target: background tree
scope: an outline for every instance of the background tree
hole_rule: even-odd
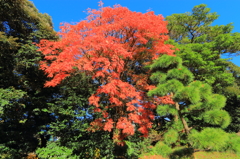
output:
[[[183,59],[183,65],[189,68],[189,70],[194,74],[194,80],[199,80],[207,83],[212,86],[214,93],[226,95],[227,99],[227,104],[225,108],[230,114],[232,118],[232,123],[227,130],[236,132],[239,131],[239,113],[239,102],[237,98],[239,94],[239,79],[237,70],[239,70],[239,67],[230,62],[225,59],[222,59],[223,55],[227,54],[234,55],[238,55],[240,49],[240,45],[239,41],[240,35],[239,33],[232,33],[233,27],[232,23],[225,25],[217,25],[213,26],[212,24],[218,17],[217,13],[210,13],[210,9],[204,4],[193,7],[192,12],[190,12],[179,14],[174,14],[165,18],[168,22],[169,35],[172,41],[168,42],[174,45],[179,49],[175,53]]]
[[[240,84],[240,67],[238,66],[237,66],[231,62],[228,62],[228,71],[232,73],[235,79],[235,83],[231,86],[226,87],[224,94],[227,98],[227,103],[225,109],[226,110],[228,111],[231,116],[232,120],[231,124],[228,126],[227,131],[232,132],[239,132],[240,130],[240,86],[239,88]]]
[[[38,49],[32,42],[38,43],[42,39],[57,39],[52,28],[51,18],[46,14],[40,14],[31,2],[24,0],[0,0],[0,6],[1,10],[0,15],[0,93],[0,142],[1,146],[0,151],[1,155],[8,153],[13,156],[9,158],[20,158],[30,152],[34,151],[38,145],[40,137],[38,133],[46,127],[47,123],[51,121],[49,113],[44,112],[44,108],[48,108],[47,101],[50,103],[53,97],[53,88],[43,88],[44,81],[47,79],[43,72],[39,68],[38,62],[43,58],[42,54],[36,50]],[[42,144],[44,139],[42,135]]]

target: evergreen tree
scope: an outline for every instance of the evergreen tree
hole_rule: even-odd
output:
[[[38,43],[42,39],[56,40],[57,38],[52,28],[51,18],[46,14],[41,14],[29,0],[0,0],[0,49],[0,124],[0,155],[7,154],[11,155],[10,158],[20,158],[29,152],[33,152],[39,144],[44,145],[46,138],[39,134],[51,120],[50,114],[44,111],[48,108],[47,102],[51,103],[54,91],[48,88],[43,88],[44,81],[47,79],[43,72],[39,68],[38,63],[43,57],[40,52],[37,51],[37,47],[32,43]]]
[[[158,86],[148,92],[148,95],[157,98],[162,96],[166,96],[165,99],[161,99],[157,108],[157,114],[169,122],[162,128],[163,134],[163,141],[168,145],[172,147],[183,145],[187,145],[193,148],[198,148],[203,150],[207,149],[220,151],[221,150],[226,150],[230,147],[230,149],[238,153],[239,147],[231,144],[232,140],[239,140],[235,135],[233,139],[228,137],[231,135],[225,132],[220,128],[225,128],[230,124],[231,119],[228,113],[223,108],[226,102],[226,98],[222,95],[213,93],[212,88],[209,84],[198,80],[194,80],[194,75],[188,68],[183,65],[182,58],[165,55],[163,55],[156,60],[153,64],[149,66],[153,73],[150,79]]]
[[[240,117],[238,112],[240,111],[239,102],[237,98],[239,94],[239,78],[237,70],[239,70],[239,67],[230,62],[225,59],[221,59],[222,55],[228,54],[233,55],[238,55],[240,48],[240,33],[232,33],[233,27],[232,23],[225,25],[217,25],[213,26],[212,24],[218,17],[217,13],[210,13],[210,9],[204,4],[193,7],[192,12],[190,12],[179,14],[174,14],[165,18],[168,22],[169,35],[172,40],[168,42],[179,48],[175,51],[176,55],[181,57],[183,61],[183,65],[187,67],[194,75],[194,80],[198,80],[202,81],[211,85],[214,93],[225,95],[227,98],[227,104],[225,109],[229,112],[232,118],[233,126],[231,123],[228,130],[238,132],[240,123],[239,124]]]

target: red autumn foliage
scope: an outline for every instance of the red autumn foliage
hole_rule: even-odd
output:
[[[62,25],[59,34],[62,40],[56,41],[52,41],[42,40],[39,45],[39,49],[45,56],[45,61],[41,61],[41,69],[45,71],[52,80],[46,82],[45,87],[55,86],[72,73],[83,72],[92,77],[93,81],[98,82],[99,86],[96,92],[89,99],[89,104],[95,106],[95,112],[102,112],[102,119],[97,119],[92,122],[90,130],[94,130],[101,129],[106,131],[119,130],[116,138],[121,139],[127,135],[133,135],[137,128],[145,137],[148,133],[148,129],[151,128],[151,121],[154,117],[152,110],[156,107],[153,100],[146,96],[146,92],[154,86],[149,85],[149,73],[143,67],[147,64],[149,64],[161,54],[173,55],[172,46],[164,43],[168,38],[167,23],[161,15],[155,15],[154,12],[141,13],[130,11],[128,8],[117,5],[113,7],[105,7],[98,10],[88,10],[89,15],[86,19],[74,25],[68,24]]]
[[[174,100],[173,100],[171,95],[167,95],[162,97],[158,97],[155,99],[155,103],[158,105],[163,104],[173,104],[171,105],[175,104]]]

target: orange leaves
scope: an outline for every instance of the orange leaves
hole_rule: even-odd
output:
[[[159,99],[160,99],[162,104],[175,104],[175,103],[171,97],[170,95],[166,95],[168,96],[159,97]]]
[[[99,107],[99,104],[98,103],[100,99],[100,97],[93,95],[89,98],[89,104],[92,105],[96,105],[94,106]]]
[[[107,119],[107,121],[104,126],[103,130],[111,132],[111,131],[113,127],[113,123],[114,123],[112,119]]]
[[[92,122],[91,123],[90,125],[92,126],[88,128],[88,131],[90,131],[94,132],[100,130],[102,130],[103,126],[102,119],[101,118],[97,119]]]
[[[118,129],[122,129],[122,133],[129,135],[133,135],[135,131],[134,128],[135,126],[125,117],[120,117],[118,120],[116,128]]]
[[[45,83],[45,87],[55,86],[59,84],[61,80],[62,81],[65,77],[69,76],[69,75],[62,72],[58,73],[60,74],[55,75],[53,79],[52,80]],[[51,74],[47,75],[51,77]]]
[[[148,128],[144,126],[145,127],[140,127],[138,130],[140,133],[141,131],[142,135],[143,133],[145,138],[148,133]]]
[[[118,130],[117,140],[123,139],[127,135],[133,135],[135,131],[135,125],[138,124],[138,130],[146,136],[150,127],[154,116],[152,111],[157,106],[149,102],[145,92],[152,88],[148,81],[149,77],[149,73],[143,68],[147,63],[149,64],[161,54],[166,54],[173,55],[172,45],[166,45],[164,41],[168,40],[166,22],[161,15],[154,15],[154,12],[140,13],[131,11],[127,8],[119,5],[112,7],[102,7],[102,2],[100,2],[100,10],[88,10],[88,15],[87,20],[82,21],[74,25],[68,24],[61,25],[61,32],[57,33],[62,37],[59,41],[52,41],[42,40],[38,46],[45,57],[45,60],[41,62],[41,69],[45,71],[52,80],[48,81],[44,86],[55,86],[73,73],[83,72],[92,77],[93,83],[99,84],[95,93],[90,96],[89,101],[89,105],[95,106],[94,113],[98,112],[102,115],[103,119],[96,119],[91,124],[91,131],[102,130],[108,131]],[[164,96],[161,101],[171,102],[172,101]]]
[[[119,99],[114,97],[110,97],[109,100],[110,102],[116,104],[116,106],[121,106],[123,104]]]
[[[129,102],[126,104],[127,108],[126,110],[129,111],[133,111],[137,108],[131,103],[133,102]]]
[[[141,123],[140,119],[138,114],[134,113],[129,113],[128,118],[135,123]]]
[[[157,57],[160,53],[173,54],[173,50],[171,50],[171,46],[164,44],[164,41],[168,39],[167,32],[166,23],[161,15],[157,16],[150,12],[144,14],[131,11],[124,7],[116,6],[114,8],[106,7],[98,11],[96,10],[89,10],[89,20],[81,21],[75,25],[71,25],[66,23],[62,26],[62,30],[58,34],[63,38],[59,41],[51,42],[53,41],[42,40],[39,45],[39,50],[43,52],[46,60],[52,60],[57,58],[57,62],[55,64],[54,62],[44,67],[45,73],[51,73],[55,75],[60,73],[60,68],[69,68],[64,70],[66,74],[71,74],[71,67],[76,66],[81,70],[92,71],[100,69],[106,72],[99,72],[93,77],[105,77],[105,73],[115,72],[119,74],[124,70],[125,60],[129,59],[134,60],[135,56],[143,51],[147,51],[151,60]],[[153,39],[151,48],[143,46],[151,39]],[[61,82],[62,79],[58,79],[57,83]],[[52,55],[60,55],[57,57]]]

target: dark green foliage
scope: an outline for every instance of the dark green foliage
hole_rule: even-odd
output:
[[[101,132],[90,133],[86,134],[86,138],[84,138],[84,136],[81,138],[79,138],[79,143],[76,143],[80,145],[78,146],[79,150],[79,153],[75,153],[81,158],[95,158],[93,157],[100,158],[110,158],[108,159],[114,158],[116,152],[114,152],[115,145],[113,142],[111,137],[109,133],[104,131],[99,131]]]
[[[100,131],[93,132],[88,130],[90,124],[94,119],[98,117],[99,114],[93,113],[93,107],[88,105],[88,98],[97,88],[95,83],[93,83],[91,77],[90,77],[83,73],[77,73],[79,74],[74,74],[70,77],[66,78],[61,84],[58,94],[55,94],[56,98],[54,104],[49,103],[50,108],[46,111],[52,114],[52,121],[46,129],[48,130],[44,135],[50,135],[59,138],[58,143],[59,148],[63,147],[69,150],[71,156],[75,155],[82,159],[87,158],[113,158],[114,150],[114,145],[110,132]],[[40,149],[42,153],[44,149]]]
[[[224,93],[228,100],[227,101],[227,107],[223,108],[230,113],[232,120],[232,121],[227,130],[231,132],[239,132],[240,130],[240,98],[238,98],[240,95],[240,86],[239,88],[240,82],[240,67],[239,67],[234,64],[230,62],[228,62],[228,66],[229,72],[231,72],[235,78],[235,82],[233,86],[226,87]]]
[[[227,107],[223,108],[228,112],[229,112],[230,116],[231,116],[232,120],[230,124],[227,128],[226,130],[230,132],[239,132],[240,130],[240,99],[235,95],[226,96],[228,97],[227,103]]]
[[[50,114],[43,111],[48,108],[47,101],[50,103],[53,98],[53,91],[58,89],[43,88],[43,85],[46,79],[47,79],[43,72],[39,70],[38,62],[42,57],[41,53],[37,51],[37,47],[32,43],[37,42],[41,39],[57,39],[52,28],[51,18],[46,14],[40,14],[31,2],[27,0],[0,0],[0,7],[1,9],[0,16],[0,92],[1,113],[0,122],[0,144],[4,147],[4,150],[8,149],[11,154],[11,158],[20,158],[27,155],[27,153],[32,152],[40,145],[42,141],[39,133],[51,119]],[[2,151],[1,155],[7,153]]]
[[[18,154],[17,150],[3,145],[0,145],[0,153],[2,158],[10,159],[13,158],[18,158],[16,157],[21,158],[21,155]]]
[[[194,159],[194,154],[193,156],[194,150],[193,148],[179,147],[180,148],[175,148],[171,154],[169,156],[170,159],[181,159],[185,158],[190,159]]]
[[[25,94],[26,96],[26,92],[20,91],[22,90],[17,90],[13,88],[9,87],[11,88],[5,89],[0,88],[0,101],[1,101],[0,105],[1,103],[0,108],[0,115],[3,115],[3,111],[1,111],[5,108],[3,107],[7,105],[9,106],[13,106],[13,103],[17,100],[21,99]],[[23,105],[22,105],[23,107],[25,106]]]
[[[138,159],[141,154],[144,154],[149,152],[150,151],[151,151],[150,147],[151,142],[150,140],[146,138],[147,139],[143,139],[141,138],[140,140],[136,138],[135,140],[126,141],[127,149],[127,155],[125,155],[129,158],[133,158]]]

